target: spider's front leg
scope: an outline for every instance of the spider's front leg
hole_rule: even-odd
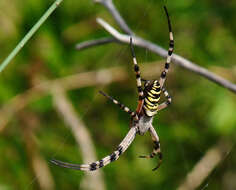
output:
[[[163,92],[165,97],[167,100],[159,105],[158,108],[157,112],[158,111],[159,111],[165,108],[171,104],[172,100],[172,99],[167,90],[163,87],[162,89],[162,93]]]
[[[152,158],[156,155],[158,155],[159,159],[159,161],[156,167],[152,169],[154,170],[152,171],[154,171],[159,168],[162,162],[162,155],[160,147],[160,143],[159,138],[153,126],[152,125],[149,129],[149,131],[151,135],[154,145],[154,148],[152,152],[149,156],[140,156],[140,158]]]
[[[167,73],[168,73],[169,68],[172,56],[174,49],[174,41],[172,29],[169,16],[168,12],[166,7],[164,5],[164,9],[167,17],[168,22],[169,34],[169,47],[167,56],[165,65],[164,70],[163,72],[162,70],[161,76],[159,81],[161,89],[162,89],[163,86],[165,82]]]
[[[138,93],[139,100],[138,101],[138,105],[136,111],[137,115],[138,114],[141,112],[144,101],[144,93],[142,88],[141,77],[141,73],[138,65],[137,62],[135,54],[134,49],[132,42],[132,37],[130,37],[130,46],[133,59],[134,69],[134,70],[136,77],[136,81]]]
[[[119,106],[122,110],[128,113],[135,122],[138,122],[139,119],[137,113],[132,111],[132,110],[123,104],[119,102],[119,101],[110,96],[104,92],[103,91],[99,91],[100,95],[101,94],[110,100],[115,104]]]

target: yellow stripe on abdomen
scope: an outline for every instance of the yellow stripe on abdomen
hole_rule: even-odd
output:
[[[156,114],[158,109],[158,102],[160,99],[160,92],[161,94],[160,86],[158,81],[154,81],[154,82],[151,87],[151,89],[149,85],[149,88],[146,88],[145,95],[146,95],[144,101],[144,107],[143,107],[147,115],[151,117],[152,116]]]

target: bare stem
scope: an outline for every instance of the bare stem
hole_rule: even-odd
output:
[[[111,37],[107,37],[109,38],[102,38],[95,40],[90,40],[85,42],[79,43],[76,45],[76,49],[79,50],[88,48],[94,46],[101,45],[113,42],[118,42],[115,38]]]
[[[122,30],[126,33],[130,35],[134,35],[133,31],[132,31],[121,16],[120,14],[114,5],[112,1],[113,0],[94,0],[95,3],[99,3],[103,5],[108,10],[115,20]]]
[[[0,65],[0,74],[5,68],[18,53],[39,28],[47,19],[54,11],[60,4],[63,0],[56,0],[43,15],[38,21],[25,36],[18,44],[14,49],[8,56]]]
[[[228,89],[235,93],[236,93],[236,85],[225,79],[211,72],[204,68],[199,66],[183,57],[180,56],[176,54],[173,54],[172,58],[172,62],[183,67],[188,70],[189,70],[206,78],[211,81]],[[138,46],[149,50],[165,58],[167,55],[167,50],[166,50],[160,46],[151,42],[137,36],[133,36],[133,44]],[[120,42],[129,44],[130,42],[130,35],[120,33],[105,21],[103,19],[99,18],[98,17],[97,21],[104,29]]]
[[[194,168],[190,171],[185,180],[180,186],[177,190],[193,190],[198,188],[211,173],[224,159],[229,153],[232,149],[233,146],[231,142],[227,142],[222,140],[219,143],[209,149],[199,162],[194,166]]]
[[[95,154],[95,149],[88,130],[87,129],[83,122],[80,120],[75,111],[72,104],[66,96],[66,94],[63,88],[58,84],[52,87],[52,92],[54,103],[54,105],[56,109],[62,117],[67,126],[70,128],[76,140],[76,141],[80,148],[84,162],[87,163],[94,162],[92,161],[97,160]],[[82,183],[83,189],[94,190],[104,190],[105,188],[102,171],[98,169],[98,171],[91,173],[86,173]]]
[[[114,5],[112,0],[94,0],[95,3],[99,3],[104,6],[108,10],[115,20],[120,27],[126,34],[121,34],[106,22],[103,19],[99,18],[97,20],[98,23],[114,37],[117,41],[109,40],[105,42],[107,43],[116,42],[129,43],[130,35],[134,36],[133,37],[133,44],[151,51],[158,55],[159,55],[165,58],[167,55],[167,51],[163,48],[160,46],[156,44],[146,40],[138,36],[135,36],[134,32],[131,30]],[[236,85],[222,77],[221,77],[194,63],[188,60],[187,59],[176,54],[175,53],[172,57],[172,62],[183,67],[188,70],[192,71],[192,72],[204,77],[209,80],[216,83],[217,84],[226,88],[235,93],[236,93]],[[96,43],[100,41],[99,39],[97,40],[82,43],[76,45],[79,46],[81,50],[82,49],[98,45],[100,45],[100,43]]]
[[[39,189],[44,190],[51,190],[55,189],[55,183],[54,181],[47,162],[41,155],[39,148],[36,142],[34,129],[37,122],[36,123],[37,117],[31,113],[22,111],[19,115],[20,121],[21,119],[22,125],[21,124],[22,131],[21,129],[23,140],[25,145],[26,151],[28,158],[29,164],[31,167],[31,169],[39,187]]]

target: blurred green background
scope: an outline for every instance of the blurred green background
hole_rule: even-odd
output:
[[[128,131],[129,123],[129,116],[114,105],[98,94],[98,90],[103,90],[135,110],[137,102],[135,78],[132,72],[130,51],[128,45],[113,43],[80,51],[75,51],[75,45],[79,42],[109,36],[95,21],[97,16],[101,17],[117,28],[115,22],[104,7],[87,0],[74,1],[70,0],[65,0],[61,5],[38,31],[29,42],[4,71],[0,75],[0,108],[7,107],[15,96],[23,93],[42,81],[64,77],[79,73],[120,66],[129,72],[128,79],[121,82],[115,82],[104,86],[100,85],[67,91],[67,95],[78,115],[83,121],[91,135],[99,159],[113,151]],[[119,160],[102,169],[105,183],[106,189],[164,189],[169,190],[176,189],[184,181],[185,177],[210,148],[223,139],[235,144],[236,116],[236,96],[231,92],[195,74],[172,64],[167,79],[166,87],[173,99],[173,104],[167,109],[159,113],[154,120],[154,125],[159,135],[164,159],[163,164],[156,173],[150,170],[156,165],[157,159],[150,160],[138,159],[139,155],[148,154],[152,149],[152,143],[149,133],[142,137],[138,136],[128,150]],[[55,185],[54,189],[79,189],[81,181],[84,177],[84,172],[70,170],[57,167],[47,162],[53,157],[62,160],[77,163],[82,163],[81,153],[72,133],[54,107],[52,97],[49,91],[46,96],[42,96],[33,100],[22,110],[13,115],[4,129],[0,131],[0,190],[27,189],[41,189],[32,165],[32,149],[37,150],[37,154],[44,160],[50,172]],[[236,1],[210,0],[180,0],[178,1],[166,1],[171,18],[175,41],[175,53],[180,55],[235,83],[236,83],[236,67],[235,63],[236,43]],[[53,2],[52,0],[0,0],[0,60],[2,62],[16,45]],[[162,5],[163,1],[149,0],[121,1],[113,2],[128,24],[136,34],[166,48],[168,47],[168,30]],[[234,147],[225,154],[225,158],[214,170],[198,189],[221,190],[236,190],[236,152]],[[160,63],[164,67],[165,60],[144,49],[135,47],[136,55],[141,68],[154,62]],[[0,120],[5,119],[0,114]]]

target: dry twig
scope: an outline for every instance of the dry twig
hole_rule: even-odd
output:
[[[33,116],[23,112],[23,113],[20,114],[20,120],[21,118],[23,124],[22,127],[23,141],[24,139],[27,154],[29,161],[31,167],[37,182],[40,189],[45,190],[51,190],[55,189],[55,186],[54,181],[49,168],[48,169],[48,164],[43,157],[42,157],[36,142],[35,140],[34,131],[33,129],[35,124],[33,117]]]
[[[119,42],[119,41],[112,37],[106,37],[108,38],[104,37],[106,38],[101,38],[96,40],[92,40],[80,43],[76,45],[76,49],[79,50],[88,48],[94,46],[102,45],[113,42]]]
[[[194,167],[190,173],[187,176],[184,182],[180,186],[177,190],[193,190],[198,188],[211,173],[219,164],[229,153],[232,149],[232,145],[233,146],[231,142],[221,141],[218,144],[210,148],[203,157]]]
[[[64,90],[61,86],[57,85],[54,85],[52,89],[51,89],[53,97],[54,103],[54,105],[56,109],[63,118],[66,124],[71,130],[80,148],[78,149],[80,150],[82,154],[83,160],[85,163],[89,163],[95,160],[97,160],[95,154],[95,150],[89,133],[84,124],[78,117],[71,103],[67,98]],[[85,176],[86,175],[81,184],[83,189],[92,190],[104,190],[105,188],[102,171],[98,170],[99,171],[85,173]]]
[[[126,33],[130,35],[134,35],[133,31],[132,31],[121,16],[120,14],[114,5],[112,1],[113,0],[94,0],[95,3],[99,3],[103,5],[103,6],[107,8],[107,9],[115,20],[122,30]]]
[[[111,14],[114,18],[117,23],[120,27],[126,34],[122,34],[117,31],[101,18],[98,18],[97,21],[100,25],[114,37],[114,39],[110,38],[105,43],[116,42],[115,39],[120,42],[125,43],[129,43],[130,41],[130,35],[134,36],[133,37],[133,44],[138,46],[149,50],[160,56],[165,57],[167,56],[167,51],[163,48],[158,45],[144,39],[140,37],[134,35],[132,31],[128,26],[115,7],[112,1],[113,0],[95,0],[95,2],[102,4]],[[225,79],[213,73],[202,67],[201,67],[194,63],[188,60],[187,59],[176,54],[173,54],[172,58],[172,62],[183,67],[188,70],[189,70],[206,78],[211,81],[228,89],[235,93],[236,93],[236,85]],[[89,45],[87,42],[83,42],[83,44],[77,44],[77,48],[79,46],[81,51],[82,48],[86,48],[94,46],[99,44],[100,39],[93,41],[89,41]],[[86,46],[82,45],[86,44]],[[118,17],[119,19],[116,18]]]

